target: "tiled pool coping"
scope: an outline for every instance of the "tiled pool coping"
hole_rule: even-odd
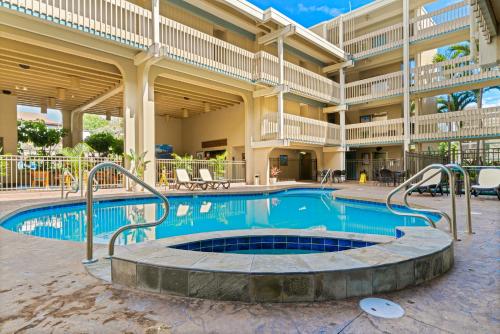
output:
[[[329,300],[394,291],[426,282],[448,271],[453,265],[453,241],[445,232],[429,227],[401,227],[402,235],[398,239],[385,236],[309,230],[265,229],[213,232],[169,238],[121,247],[111,261],[113,283],[152,292],[209,299],[252,302],[300,302]],[[280,255],[262,255],[200,252],[175,249],[168,246],[195,241],[240,236],[261,236],[265,235],[324,237],[359,240],[378,244],[373,246],[331,253]]]

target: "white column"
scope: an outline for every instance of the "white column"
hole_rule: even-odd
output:
[[[71,127],[70,131],[71,139],[71,144],[73,147],[77,144],[83,141],[83,113],[81,112],[72,112],[70,117],[71,121]]]
[[[472,58],[474,62],[476,62],[477,54],[477,40],[476,36],[477,28],[476,19],[475,19],[473,11],[471,7],[470,22],[470,50],[471,60]]]
[[[159,10],[160,0],[152,0],[152,20],[153,30],[152,28],[153,36],[152,41],[155,54],[156,55],[158,55],[159,51],[160,33],[160,12]]]
[[[347,146],[346,145],[346,128],[345,113],[345,109],[339,112],[340,121],[341,137],[341,170],[345,170],[346,162],[345,162]],[[344,68],[339,69],[340,91],[340,103],[342,106],[345,105],[345,72]]]
[[[346,143],[346,132],[345,125],[346,127],[345,114],[345,110],[341,110],[339,113],[340,120],[341,134],[341,156],[342,154],[341,161],[341,170],[345,170],[346,168],[346,152],[347,148]]]
[[[71,128],[71,111],[66,110],[62,110],[64,111],[61,111],[62,117],[62,127],[68,131],[68,133],[62,140],[62,144],[63,148],[72,146],[72,137],[70,132]]]
[[[3,146],[3,154],[7,153],[17,155],[17,145],[18,141],[17,134],[17,96],[11,94],[7,95],[0,92],[0,113],[1,117],[0,128],[0,135],[3,139],[3,144],[0,144],[0,146]]]
[[[124,80],[123,103],[123,121],[124,143],[124,152],[129,154],[131,149],[135,151],[137,150],[136,122],[137,94],[137,86],[138,82],[137,75],[137,69],[133,64],[124,68],[124,75],[123,73]],[[130,163],[126,160],[126,168],[130,169]]]
[[[405,152],[409,150],[410,142],[411,139],[410,134],[410,91],[409,83],[410,85],[410,80],[409,37],[410,30],[409,21],[409,0],[403,0],[403,43],[403,63],[404,93],[404,104],[403,108],[404,124],[404,150]],[[405,162],[405,171],[406,169],[406,160]]]
[[[279,139],[284,139],[284,108],[283,93],[284,92],[280,91],[277,96],[278,100],[278,123]],[[279,76],[279,85],[284,85],[284,58],[283,60],[284,55],[283,37],[279,37],[277,41],[278,51]]]
[[[155,80],[149,77],[150,64],[146,62],[137,67],[137,95],[138,101],[135,115],[136,119],[135,123],[138,131],[136,131],[136,143],[137,151],[139,154],[146,152],[145,160],[150,162],[147,166],[144,176],[144,181],[151,185],[155,185],[156,178],[155,157],[155,119],[154,96],[154,90],[153,81]]]

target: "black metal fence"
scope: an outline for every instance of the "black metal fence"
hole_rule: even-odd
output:
[[[379,180],[380,176],[380,171],[385,168],[394,172],[402,172],[404,169],[403,159],[373,159],[369,160],[357,159],[347,159],[346,162],[346,178],[349,180],[359,180],[361,172],[365,172],[369,181]]]

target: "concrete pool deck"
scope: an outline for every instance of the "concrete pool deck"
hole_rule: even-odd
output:
[[[5,230],[0,231],[0,316],[0,333],[31,332],[35,333],[54,332],[94,332],[105,333],[124,332],[141,333],[148,331],[152,333],[163,332],[194,333],[234,333],[236,327],[240,333],[294,332],[301,333],[374,333],[380,332],[399,333],[498,333],[499,304],[498,267],[498,231],[500,224],[500,202],[493,196],[472,198],[474,236],[465,233],[464,197],[457,197],[459,235],[462,240],[455,244],[455,265],[449,272],[425,284],[393,293],[379,295],[399,303],[407,313],[402,319],[392,320],[376,318],[362,312],[358,307],[359,297],[340,301],[290,304],[256,304],[232,302],[218,302],[190,298],[163,296],[131,290],[118,289],[90,276],[80,262],[84,255],[84,244],[22,236]],[[342,184],[338,194],[382,200],[391,188],[350,184]],[[12,193],[4,197],[0,196],[0,216],[20,207],[57,199],[58,194],[16,199]],[[432,198],[425,196],[412,196],[411,201],[420,205],[449,210],[448,196]]]

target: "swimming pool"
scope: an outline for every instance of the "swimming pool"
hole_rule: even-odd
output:
[[[117,244],[123,245],[175,236],[212,231],[270,228],[304,229],[315,230],[349,232],[395,236],[397,226],[426,226],[425,221],[415,218],[398,216],[389,212],[383,204],[339,199],[335,199],[331,196],[332,190],[310,189],[291,189],[272,193],[254,194],[182,196],[169,197],[170,213],[167,220],[159,226],[125,231],[117,240]],[[40,237],[81,242],[85,241],[85,204],[67,204],[23,211],[10,217],[2,223],[2,227],[18,233]],[[113,232],[123,225],[151,221],[161,216],[163,208],[157,198],[127,198],[114,200],[96,201],[94,205],[94,241],[98,243],[107,243]],[[437,217],[430,215],[436,221]]]

